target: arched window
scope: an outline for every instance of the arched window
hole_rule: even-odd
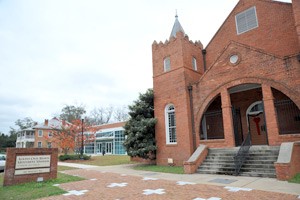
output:
[[[164,72],[167,72],[171,70],[171,66],[170,57],[166,57],[165,59],[164,57]]]
[[[170,104],[166,106],[165,113],[166,131],[166,143],[169,144],[175,144],[177,143],[176,130],[176,124],[175,109],[174,105]]]

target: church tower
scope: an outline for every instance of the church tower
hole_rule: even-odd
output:
[[[163,43],[154,41],[152,47],[153,71],[153,81],[154,97],[155,117],[158,120],[156,126],[156,137],[158,149],[157,152],[157,165],[172,165],[181,166],[191,155],[195,151],[193,117],[193,105],[189,102],[192,102],[192,84],[198,81],[204,72],[202,51],[203,47],[200,41],[192,42],[185,33],[180,23],[176,14],[174,24],[169,39]]]

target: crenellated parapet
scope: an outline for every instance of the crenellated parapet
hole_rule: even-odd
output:
[[[171,36],[168,41],[166,38],[165,42],[160,41],[159,44],[155,39],[154,42],[152,44],[153,48],[158,48],[165,47],[171,44],[176,42],[178,40],[183,40],[190,43],[190,44],[200,48],[201,49],[203,49],[203,45],[200,40],[196,40],[194,43],[191,39],[190,41],[188,35],[183,35],[183,33],[182,32],[178,32],[177,31],[176,36],[177,37]]]

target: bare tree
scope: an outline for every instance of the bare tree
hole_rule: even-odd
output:
[[[127,106],[123,105],[124,106],[117,107],[114,112],[113,116],[115,121],[127,121],[129,119],[128,108]]]
[[[114,107],[113,106],[110,106],[106,107],[94,108],[90,113],[89,119],[90,123],[94,124],[95,125],[108,124],[111,119],[114,109]]]

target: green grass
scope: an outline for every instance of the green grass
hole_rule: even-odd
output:
[[[299,173],[297,174],[296,174],[293,178],[288,181],[288,182],[292,183],[296,183],[300,184],[300,173]]]
[[[175,166],[165,166],[149,165],[139,165],[134,167],[135,170],[141,170],[157,172],[169,173],[178,174],[184,174],[184,172],[183,167]]]
[[[130,164],[135,163],[130,161],[130,156],[122,155],[106,155],[104,156],[92,156],[90,160],[83,160],[69,161],[65,161],[63,162],[68,162],[84,164],[100,166],[120,165],[125,164]]]
[[[60,173],[58,173],[57,179],[54,179],[43,182],[31,182],[23,184],[3,187],[3,180],[4,176],[2,172],[0,175],[0,195],[1,199],[18,200],[20,199],[25,200],[29,200],[56,195],[58,195],[66,193],[67,192],[63,190],[58,187],[52,185],[54,184],[58,184],[83,180],[85,180],[82,178],[68,175]]]
[[[70,170],[77,169],[79,168],[65,166],[57,166],[58,168],[58,172],[65,171],[66,170]]]

